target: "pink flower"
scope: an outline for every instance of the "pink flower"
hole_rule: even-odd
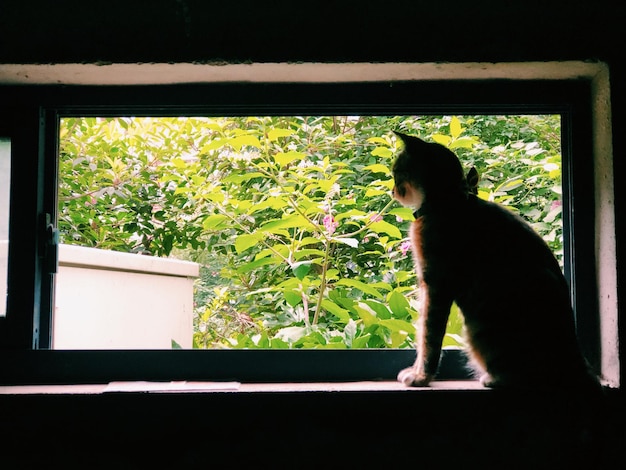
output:
[[[411,242],[409,241],[403,241],[400,246],[400,251],[404,257],[411,248]]]
[[[382,216],[378,214],[373,214],[371,215],[370,216],[370,220],[373,222],[378,222],[382,220],[383,220]]]
[[[332,215],[328,214],[329,215],[324,216],[323,221],[324,226],[329,234],[333,234],[335,231],[339,224],[335,221]]]

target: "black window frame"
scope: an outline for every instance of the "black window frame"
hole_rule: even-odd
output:
[[[584,353],[594,368],[599,369],[601,347],[594,242],[594,224],[591,87],[587,79],[560,80],[477,80],[348,82],[344,83],[215,83],[202,84],[91,86],[0,86],[3,107],[0,117],[0,135],[11,138],[12,154],[7,315],[0,319],[0,384],[49,383],[103,383],[116,380],[236,380],[242,382],[304,382],[394,379],[399,370],[413,362],[416,352],[409,350],[117,350],[62,351],[49,349],[53,306],[53,275],[49,273],[56,260],[48,238],[56,220],[57,201],[58,125],[61,116],[184,116],[413,114],[562,114],[564,257],[567,277],[570,282],[579,338]],[[445,350],[438,379],[468,378],[461,353]]]

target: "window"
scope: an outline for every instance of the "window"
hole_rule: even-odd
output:
[[[414,325],[417,315],[416,281],[407,234],[413,210],[402,207],[390,197],[393,181],[390,170],[397,148],[393,129],[436,140],[456,151],[467,168],[477,168],[481,177],[478,196],[509,206],[530,221],[563,261],[560,115],[386,116],[382,115],[334,116],[293,116],[60,118],[58,229],[61,243],[56,281],[52,345],[56,349],[213,349],[414,348]],[[451,313],[444,348],[464,347],[461,317],[456,306]]]
[[[319,116],[504,115],[552,114],[561,116],[563,167],[563,264],[571,284],[579,335],[587,356],[597,368],[601,361],[598,295],[595,260],[594,207],[585,201],[585,195],[594,194],[593,160],[586,157],[592,153],[590,86],[588,80],[528,81],[400,81],[389,82],[228,84],[91,87],[48,88],[1,90],[32,111],[20,113],[20,124],[11,137],[20,143],[19,155],[26,158],[14,158],[15,174],[22,175],[14,188],[31,174],[32,197],[24,197],[25,208],[12,218],[11,234],[36,234],[11,238],[9,276],[10,288],[7,318],[0,325],[8,350],[2,365],[2,375],[7,382],[102,382],[127,379],[174,380],[311,381],[394,379],[398,370],[413,361],[414,352],[410,349],[320,350],[64,350],[54,349],[54,240],[58,215],[57,196],[59,164],[58,141],[60,120],[79,117],[158,116]],[[461,355],[451,352],[443,356],[440,377],[446,378],[463,376]],[[18,274],[19,265],[32,267],[27,274]]]

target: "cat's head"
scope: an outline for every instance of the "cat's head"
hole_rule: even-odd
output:
[[[393,197],[404,205],[419,210],[426,202],[432,204],[445,201],[451,201],[458,197],[466,198],[469,191],[469,187],[460,162],[456,155],[445,146],[435,143],[428,143],[416,137],[396,132],[395,134],[403,141],[404,147],[398,155],[392,167],[394,182]]]

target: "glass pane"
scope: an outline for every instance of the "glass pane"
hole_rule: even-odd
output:
[[[9,139],[0,137],[0,316],[6,316],[8,268],[9,219],[10,188],[11,144]]]
[[[395,129],[449,146],[459,157],[467,171],[472,165],[479,171],[478,196],[505,204],[520,213],[540,232],[562,260],[560,116],[481,116],[270,116],[166,118],[64,118],[61,122],[58,226],[61,234],[53,346],[58,349],[281,348],[412,348],[417,307],[414,270],[408,248],[407,227],[413,215],[391,198],[392,178],[389,170],[396,151]],[[452,311],[445,347],[462,346],[460,314]]]

